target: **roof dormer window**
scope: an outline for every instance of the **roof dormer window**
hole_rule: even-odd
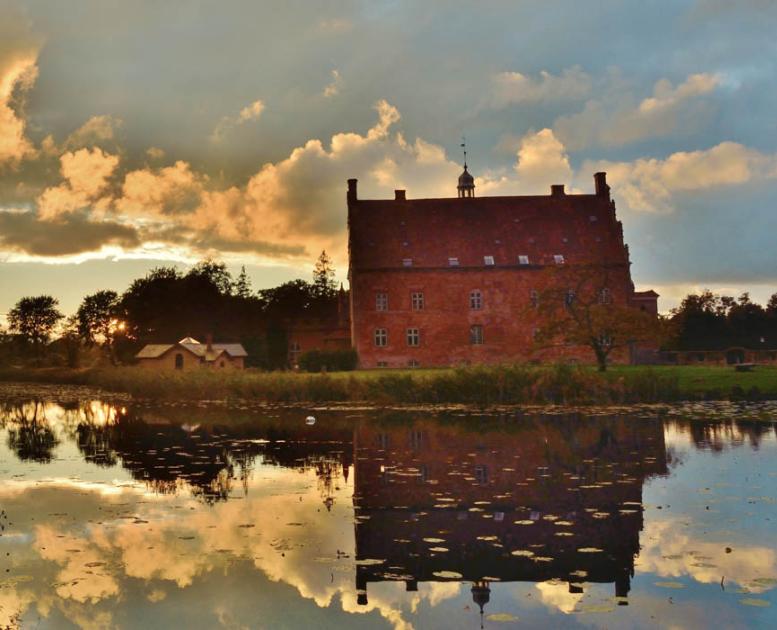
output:
[[[403,258],[402,263],[403,267],[411,267],[413,266],[413,262],[412,258]]]
[[[495,264],[494,256],[492,255],[488,255],[484,256],[484,264],[487,266],[494,266]]]

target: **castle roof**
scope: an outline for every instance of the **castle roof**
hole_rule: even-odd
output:
[[[503,196],[470,198],[404,199],[404,195],[394,200],[357,200],[354,188],[349,198],[350,257],[352,268],[360,269],[470,267],[527,265],[527,256],[529,265],[588,262],[628,263],[628,251],[623,242],[622,228],[609,197],[609,189],[602,178],[596,182],[599,194],[564,194],[562,186],[555,187],[551,196]]]

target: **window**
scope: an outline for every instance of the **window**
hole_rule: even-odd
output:
[[[375,365],[379,368],[387,368],[388,366],[388,362],[384,361],[378,361]]]
[[[539,340],[541,336],[541,329],[536,327],[532,329],[532,337],[535,341]]]
[[[415,347],[419,346],[420,342],[420,334],[418,328],[408,328],[406,332],[407,344],[408,346]]]
[[[539,307],[539,294],[537,290],[531,290],[530,293],[530,302],[531,306],[535,309]]]
[[[412,368],[416,368],[420,366],[420,363],[415,359],[410,359],[408,362],[408,367]]]
[[[564,298],[564,302],[567,307],[571,306],[574,302],[576,297],[576,294],[574,290],[570,289],[566,291]]]
[[[520,265],[528,265],[529,263],[529,256],[527,255],[519,255],[518,257],[518,261]]]
[[[470,343],[473,345],[483,345],[483,327],[480,325],[474,325],[470,327]]]
[[[612,346],[612,340],[611,336],[607,333],[604,333],[599,336],[599,344],[603,347],[608,348]]]
[[[374,340],[375,346],[379,347],[383,347],[387,346],[387,338],[388,340],[387,331],[385,328],[379,328],[375,329],[374,336]]]
[[[403,267],[411,267],[413,266],[413,262],[412,258],[403,258],[402,263]]]
[[[220,363],[220,368],[224,368],[225,367],[225,363],[226,362],[222,361]]]
[[[555,256],[554,254],[554,263],[560,265],[565,263],[565,261],[564,256],[560,254],[556,254]]]
[[[596,222],[598,219],[596,215],[590,215],[589,218],[590,222]]]
[[[611,304],[611,291],[607,288],[603,288],[599,293],[599,304]]]
[[[449,256],[448,261],[449,266],[459,266],[459,261],[458,257],[450,257]]]
[[[419,311],[424,309],[424,294],[421,292],[411,292],[411,306],[412,310]]]
[[[377,311],[388,311],[388,294],[384,292],[380,292],[375,294],[375,307]]]
[[[289,360],[292,365],[296,365],[301,351],[301,347],[298,341],[291,341],[289,345]]]
[[[184,358],[182,354],[178,352],[175,356],[175,369],[180,370],[182,370],[184,365]]]
[[[469,301],[471,310],[481,310],[482,306],[482,294],[480,290],[474,290],[470,292],[470,296]]]
[[[474,469],[474,474],[476,483],[481,484],[488,484],[488,469],[486,465],[476,465]]]
[[[488,256],[484,256],[484,264],[487,266],[494,266],[495,264],[494,256],[490,255],[486,255]]]

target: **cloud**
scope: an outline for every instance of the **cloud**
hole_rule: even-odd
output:
[[[582,112],[560,117],[553,125],[554,131],[571,152],[593,147],[615,147],[654,137],[667,136],[678,132],[685,133],[698,128],[700,123],[705,119],[708,109],[700,97],[707,95],[722,84],[722,76],[715,74],[702,73],[689,76],[684,82],[676,86],[666,79],[661,79],[655,85],[652,95],[635,104],[631,94],[611,94],[606,98],[589,100]]]
[[[554,75],[546,71],[541,71],[538,78],[533,78],[519,72],[502,72],[496,75],[493,80],[493,91],[490,104],[493,108],[499,109],[514,104],[534,103],[548,101],[565,101],[583,99],[590,93],[592,86],[592,78],[579,67],[576,66],[565,70],[559,75]]]
[[[33,211],[18,211],[0,210],[0,246],[3,250],[43,257],[63,256],[98,250],[111,246],[130,250],[140,246],[142,242],[136,228],[128,225],[106,220],[98,221],[91,220],[82,213],[72,213],[54,222],[40,221]]]
[[[207,178],[194,172],[189,164],[183,161],[177,161],[174,165],[157,169],[148,168],[131,171],[125,176],[121,191],[121,196],[116,203],[117,210],[122,214],[139,217],[161,217],[167,215],[187,214],[195,211],[200,204]]]
[[[14,165],[23,159],[36,154],[32,144],[26,136],[26,122],[21,113],[24,103],[24,96],[34,84],[38,71],[36,63],[40,45],[38,39],[31,34],[27,20],[14,10],[4,8],[0,22],[0,168],[6,165]]]
[[[232,117],[226,116],[221,119],[214,129],[211,135],[211,141],[215,143],[221,142],[226,134],[236,127],[251,121],[258,120],[262,114],[265,108],[263,100],[257,100],[242,108],[237,115]]]
[[[116,130],[122,126],[123,122],[121,119],[108,115],[98,115],[92,117],[80,127],[68,136],[64,144],[65,148],[74,149],[101,144],[116,140]]]
[[[340,91],[342,87],[343,83],[342,77],[340,73],[336,68],[331,71],[332,80],[324,89],[322,93],[324,97],[329,98],[336,96]]]
[[[91,204],[94,209],[103,209],[108,200],[101,200],[100,196],[107,187],[109,179],[119,164],[118,156],[105,153],[100,148],[96,147],[91,149],[83,148],[73,152],[66,152],[60,158],[61,167],[60,171],[65,181],[58,186],[47,188],[38,199],[39,218],[47,220],[56,218],[63,214],[87,207]]]
[[[610,183],[631,210],[646,212],[658,212],[665,213],[674,211],[676,196],[680,194],[726,186],[742,185],[754,180],[777,178],[777,154],[765,154],[735,142],[723,142],[709,149],[687,152],[676,152],[663,159],[641,158],[631,162],[586,161],[581,168],[582,172],[606,171]]]

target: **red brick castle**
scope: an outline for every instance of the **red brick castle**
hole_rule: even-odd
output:
[[[362,367],[403,367],[522,361],[537,357],[533,342],[541,315],[529,308],[543,289],[549,267],[582,263],[596,258],[607,270],[607,300],[657,313],[657,294],[652,291],[636,293],[631,279],[628,246],[623,243],[622,222],[618,221],[605,173],[595,173],[595,194],[566,194],[563,185],[553,185],[549,196],[511,196],[475,197],[475,180],[465,167],[458,181],[457,198],[407,199],[404,190],[396,190],[394,200],[359,200],[356,179],[348,180],[349,276],[352,344],[358,353]],[[564,355],[593,361],[593,353],[584,348],[556,348],[554,358]]]

